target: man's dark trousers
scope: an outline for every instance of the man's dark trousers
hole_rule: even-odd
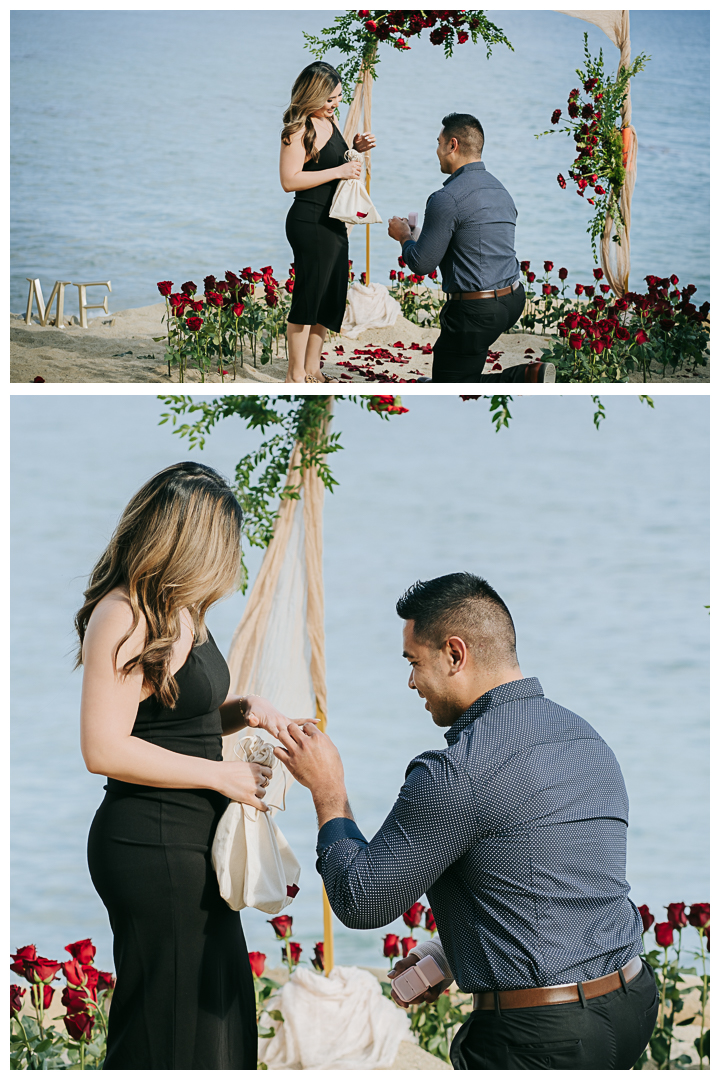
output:
[[[630,1070],[645,1049],[654,1028],[658,1010],[658,998],[654,974],[643,960],[643,969],[627,986],[627,992],[622,988],[586,1001],[585,1008],[580,1002],[507,1010],[475,1010],[453,1039],[450,1055],[453,1067],[458,1070]]]
[[[521,317],[525,303],[525,289],[521,286],[506,295],[494,298],[472,300],[456,299],[447,301],[440,313],[441,334],[435,343],[431,381],[440,383],[460,382],[517,381],[511,377],[515,368],[482,376],[489,347]],[[517,366],[517,371],[524,374],[525,364]]]

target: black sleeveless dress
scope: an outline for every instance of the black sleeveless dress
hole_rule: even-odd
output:
[[[296,324],[307,325],[319,324],[334,332],[340,331],[345,312],[348,282],[348,239],[346,223],[329,217],[329,210],[339,181],[335,180],[297,193],[286,220],[286,234],[294,255],[295,281],[288,321]],[[306,162],[302,171],[318,171],[335,168],[344,163],[344,155],[348,147],[338,128],[333,124],[333,133],[321,150],[317,162]]]
[[[220,895],[210,853],[216,826],[229,801],[217,791],[194,789],[163,789],[108,779],[105,798],[93,819],[88,842],[88,862],[93,883],[107,909],[114,937],[114,956],[117,980],[110,1010],[106,1069],[251,1069],[257,1068],[257,1037],[253,980],[239,914],[229,908]],[[174,710],[167,709],[153,696],[140,703],[132,735],[176,752],[218,761],[222,758],[220,706],[227,696],[231,677],[224,659],[211,638],[193,649],[176,676],[180,693]]]

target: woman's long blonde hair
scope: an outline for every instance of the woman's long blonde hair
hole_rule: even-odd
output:
[[[304,128],[303,142],[306,154],[314,163],[318,160],[319,152],[316,148],[316,133],[311,118],[312,114],[323,108],[341,81],[339,74],[332,66],[324,62],[318,61],[310,64],[298,76],[292,88],[291,102],[283,116],[284,126],[281,137],[283,143],[288,146],[293,135]]]
[[[143,649],[122,666],[126,675],[139,666],[143,669],[143,683],[166,707],[174,707],[179,689],[170,669],[173,646],[181,637],[180,611],[187,608],[193,619],[196,645],[208,640],[204,617],[209,607],[235,588],[240,572],[242,510],[226,481],[210,468],[190,461],[168,467],[151,478],[133,497],[123,512],[107,548],[93,568],[83,605],[74,619],[80,643],[76,665],[82,664],[82,646],[90,617],[97,603],[113,589],[121,585],[127,592],[133,616],[132,626],[117,645],[113,659],[138,626],[141,615],[145,617],[146,635]]]

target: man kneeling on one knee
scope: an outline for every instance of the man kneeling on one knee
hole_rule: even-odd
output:
[[[427,275],[440,266],[443,290],[449,297],[440,314],[441,332],[433,351],[432,382],[555,382],[555,364],[522,362],[499,372],[483,373],[489,347],[519,320],[526,302],[514,245],[517,212],[511,196],[498,179],[489,173],[481,159],[484,142],[483,125],[471,114],[452,113],[442,119],[443,127],[436,143],[441,172],[449,175],[442,188],[430,195],[426,205],[423,226],[418,238],[406,219],[394,217],[389,220],[388,234],[402,245],[402,258],[414,274]]]
[[[625,865],[628,800],[620,768],[610,748],[585,720],[546,698],[537,679],[523,677],[517,662],[513,621],[505,604],[487,582],[469,573],[458,573],[413,585],[396,605],[403,622],[403,653],[411,667],[409,687],[419,694],[436,725],[445,729],[446,748],[421,753],[408,764],[404,785],[379,832],[368,842],[355,822],[348,802],[340,756],[330,739],[313,725],[289,725],[275,754],[312,793],[318,817],[318,866],[334,913],[350,928],[378,928],[389,924],[427,894],[440,937],[419,945],[393,970],[392,977],[431,954],[447,978],[416,1000],[432,1000],[455,979],[460,990],[473,995],[473,1011],[452,1042],[451,1059],[456,1069],[631,1069],[653,1031],[658,1005],[654,976],[641,958],[643,921],[628,895]]]

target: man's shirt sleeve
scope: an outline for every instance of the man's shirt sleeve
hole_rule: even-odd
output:
[[[377,928],[388,924],[409,908],[474,842],[478,829],[474,791],[465,770],[448,753],[432,751],[415,759],[395,804],[378,833],[368,842],[350,819],[338,818],[326,823],[319,835],[317,867],[323,878],[331,907],[343,923],[351,928]]]
[[[427,202],[422,229],[418,241],[408,240],[402,247],[403,258],[413,273],[426,275],[436,269],[446,252],[452,238],[455,223],[455,203],[451,195],[443,190],[432,193]]]

